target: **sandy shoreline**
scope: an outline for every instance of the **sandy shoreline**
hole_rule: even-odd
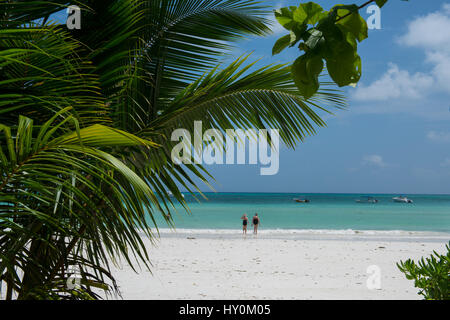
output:
[[[449,234],[412,233],[398,234],[316,234],[312,236],[298,235],[294,238],[272,238],[269,232],[261,233],[257,238],[250,234],[245,238],[240,235],[198,233],[181,231],[181,233],[163,232],[155,247],[150,247],[150,243],[146,240],[153,265],[152,274],[143,269],[139,274],[134,273],[126,263],[113,270],[124,299],[218,299],[222,300],[237,299],[421,299],[412,281],[407,280],[394,263],[409,258],[417,259],[431,254],[433,250],[445,253],[445,245],[450,238]],[[369,290],[367,286],[368,273],[367,268],[374,265],[380,269],[381,289]]]

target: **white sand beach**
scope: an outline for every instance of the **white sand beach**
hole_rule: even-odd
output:
[[[126,263],[114,271],[124,299],[317,299],[421,299],[412,281],[406,279],[396,266],[396,262],[410,258],[417,259],[423,256],[429,256],[433,250],[445,253],[445,243],[449,241],[450,236],[445,234],[436,236],[423,235],[383,235],[366,233],[323,235],[318,234],[297,236],[283,239],[262,233],[255,238],[251,233],[244,237],[227,234],[209,234],[190,232],[188,233],[163,233],[155,247],[149,247],[153,265],[152,274],[145,270],[136,275]],[[381,288],[369,290],[367,286],[368,273],[367,268],[373,265],[378,266],[381,273]]]

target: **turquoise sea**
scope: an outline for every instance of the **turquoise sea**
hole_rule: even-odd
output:
[[[173,214],[176,229],[240,229],[242,224],[240,218],[245,212],[250,218],[257,212],[261,220],[261,229],[314,230],[394,230],[440,232],[450,233],[450,195],[405,195],[415,202],[411,204],[397,203],[393,202],[392,198],[399,195],[389,194],[326,194],[270,193],[204,193],[208,200],[203,199],[199,194],[200,203],[191,195],[185,193],[185,198],[191,210],[190,216],[177,204],[177,213]],[[372,196],[380,201],[375,204],[354,202],[363,196]],[[310,203],[297,203],[292,199],[298,197],[310,199]],[[159,226],[165,225],[161,217],[157,217],[157,222]]]

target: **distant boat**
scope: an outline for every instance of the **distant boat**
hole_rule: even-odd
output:
[[[168,191],[168,195],[171,197],[174,197],[173,193],[170,191]],[[185,198],[184,194],[181,194],[182,198]]]
[[[398,196],[400,197],[395,197],[391,199],[395,202],[402,203],[413,203],[413,200],[409,199],[405,196]]]
[[[311,200],[307,199],[294,198],[293,200],[298,203],[309,203],[310,201]]]
[[[362,197],[359,199],[355,200],[355,202],[360,203],[377,203],[379,202],[378,199],[372,198],[374,197],[367,196],[369,197]]]

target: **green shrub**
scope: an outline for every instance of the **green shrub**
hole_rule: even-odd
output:
[[[413,260],[409,259],[404,262],[397,263],[398,268],[405,274],[407,279],[415,281],[415,287],[420,288],[419,294],[424,296],[425,299],[430,300],[450,300],[450,241],[448,246],[446,244],[447,251],[447,255],[441,255],[434,251],[430,258],[421,258],[417,265]]]

